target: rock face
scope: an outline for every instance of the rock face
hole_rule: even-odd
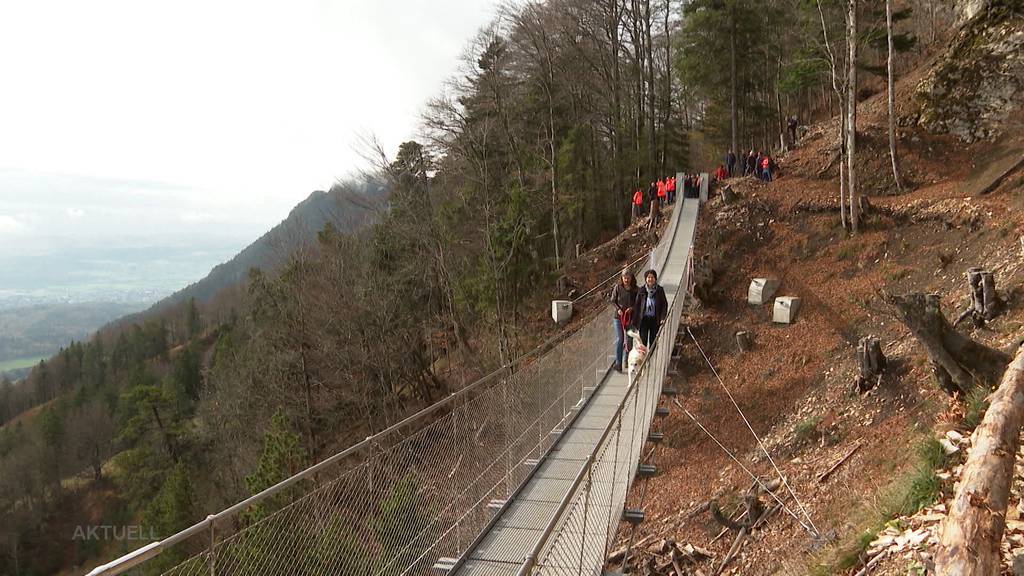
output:
[[[1001,135],[1004,122],[1011,112],[1024,102],[1020,92],[1024,89],[1024,13],[1019,6],[1020,0],[966,0],[957,4],[963,16],[969,15],[948,49],[917,88],[916,95],[920,108],[917,120],[921,126],[934,133],[951,133],[968,143]]]
[[[967,21],[973,18],[982,12],[987,7],[990,2],[989,0],[958,0],[956,3],[956,7],[959,20],[962,23]]]

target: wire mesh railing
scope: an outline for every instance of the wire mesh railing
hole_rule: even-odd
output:
[[[682,274],[664,326],[659,332],[655,343],[601,436],[596,447],[575,480],[573,487],[561,504],[560,513],[554,516],[531,556],[526,559],[519,571],[518,575],[537,574],[557,576],[601,574],[625,510],[641,511],[642,503],[636,500],[643,497],[629,492],[641,464],[641,454],[661,396],[662,386],[670,364],[685,298],[691,283],[691,253],[686,242],[687,253],[679,255],[682,260]],[[659,271],[665,271],[667,250],[660,262]],[[673,219],[678,218],[682,210],[676,209]],[[673,221],[672,235],[678,230]]]
[[[159,542],[155,542],[90,572],[90,576],[122,574],[215,575],[293,574],[298,575],[357,574],[396,576],[433,573],[432,568],[438,557],[458,557],[485,530],[496,509],[521,485],[558,438],[552,431],[562,429],[590,389],[597,386],[612,363],[611,314],[605,308],[545,353],[531,354],[393,426],[256,495]],[[679,220],[675,210],[664,237],[647,263],[662,269]]]

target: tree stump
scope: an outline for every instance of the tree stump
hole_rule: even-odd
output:
[[[856,383],[859,392],[864,393],[870,390],[879,382],[887,364],[887,360],[882,351],[879,339],[874,336],[867,336],[860,339],[857,348],[857,355],[859,363],[859,373]]]
[[[970,306],[954,321],[954,327],[967,318],[972,319],[976,327],[983,327],[985,322],[994,318],[1000,309],[1000,302],[996,293],[994,276],[992,272],[976,267],[972,267],[966,272],[970,296]]]
[[[731,186],[727,184],[722,187],[721,192],[724,204],[731,204],[736,201],[737,197]],[[1024,245],[1024,242],[1021,243]]]
[[[708,302],[711,297],[714,283],[714,274],[710,256],[705,254],[698,259],[694,260],[693,267],[693,292],[696,298],[704,302]]]
[[[737,345],[741,353],[742,352],[748,352],[753,346],[753,337],[748,331],[738,331],[735,335]]]
[[[950,395],[965,396],[980,385],[990,386],[998,382],[1005,366],[1011,360],[1007,354],[989,347],[957,332],[942,313],[939,295],[914,293],[906,295],[884,295],[885,300],[893,309],[898,319],[904,323],[927,352],[940,387]]]

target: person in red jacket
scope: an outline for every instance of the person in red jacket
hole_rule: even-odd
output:
[[[716,181],[720,182],[728,177],[728,173],[723,165],[720,165],[715,172],[714,175]]]
[[[644,200],[644,194],[641,189],[637,189],[634,193],[632,199],[632,217],[634,221],[639,220],[642,216]]]
[[[768,182],[772,182],[771,161],[771,157],[767,154],[765,154],[761,161],[761,172],[763,181]]]
[[[672,176],[667,179],[666,184],[667,198],[668,204],[674,204],[676,196],[676,180],[675,176]]]
[[[657,194],[659,201],[662,206],[666,205],[667,195],[665,180],[660,178],[657,182]]]

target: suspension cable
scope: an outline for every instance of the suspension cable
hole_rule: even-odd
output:
[[[676,404],[681,407],[684,413],[706,434],[717,444],[720,449],[724,452],[767,493],[791,516],[809,533],[816,537],[818,535],[817,530],[813,526],[809,526],[794,512],[772,491],[768,489],[759,476],[756,475],[746,466],[726,447],[688,410],[680,404]]]
[[[630,269],[639,262],[650,257],[650,256],[654,251],[653,249],[646,252],[641,256],[633,261],[627,264],[621,269],[611,276],[601,281],[586,292],[572,300],[574,304],[593,293],[604,286],[609,282],[614,280],[619,277],[623,269]]]
[[[780,478],[790,494],[799,507],[802,513],[813,530],[813,534],[817,537],[820,533],[814,524],[804,505],[799,499],[788,481],[787,477],[781,470],[772,457],[761,439],[757,434],[742,410],[736,401],[728,387],[695,337],[691,329],[687,326],[687,332],[695,344],[716,378],[724,390],[750,432]]]

